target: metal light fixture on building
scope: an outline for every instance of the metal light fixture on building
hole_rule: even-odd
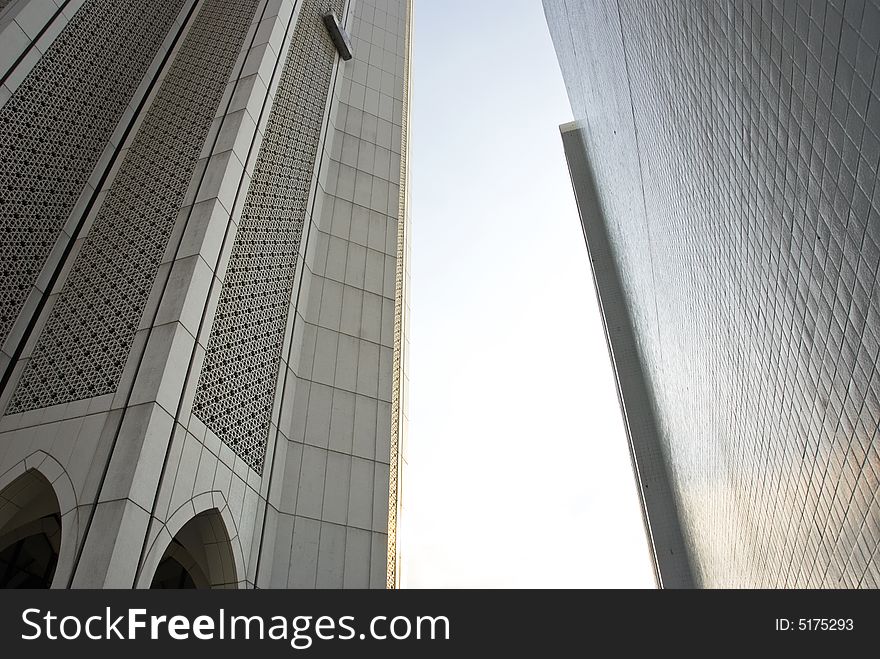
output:
[[[323,15],[323,21],[336,48],[344,61],[348,61],[352,59],[353,55],[353,51],[350,37],[344,28],[340,23],[334,11],[331,11]]]

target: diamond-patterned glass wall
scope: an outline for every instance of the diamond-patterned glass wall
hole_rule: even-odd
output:
[[[337,52],[320,17],[330,7],[341,17],[344,1],[306,0],[302,7],[254,171],[226,274],[194,403],[194,413],[257,472],[262,471],[296,267],[333,70]]]
[[[0,291],[0,343],[6,339],[99,158],[185,0],[87,0],[0,110]]]
[[[880,475],[880,379],[876,367],[880,345],[880,197],[876,186],[880,144],[880,7],[875,0],[661,2],[657,0],[545,0],[544,4],[576,118],[583,120],[608,230],[634,326],[698,581],[709,587],[880,587],[880,503],[877,498]]]
[[[201,7],[126,156],[98,214],[23,375],[8,412],[13,413],[115,392],[161,261],[219,103],[256,8],[257,0],[245,0],[232,6],[222,0],[207,0]]]

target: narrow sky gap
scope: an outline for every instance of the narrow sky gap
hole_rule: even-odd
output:
[[[654,582],[600,317],[558,127],[573,118],[539,0],[510,0],[476,3],[465,0],[420,0],[415,9],[412,127],[412,208],[413,226],[410,424],[401,527],[404,587],[654,587]]]

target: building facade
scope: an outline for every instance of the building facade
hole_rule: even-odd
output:
[[[399,580],[396,535],[403,453],[408,270],[407,157],[411,0],[7,0],[0,4],[0,321],[0,585],[69,587],[395,588]]]
[[[649,0],[543,0],[576,121],[561,130],[593,267],[659,582],[662,587],[873,588],[880,586],[880,376],[877,369],[880,346],[880,192],[876,183],[880,153],[880,4],[875,0],[662,2]]]

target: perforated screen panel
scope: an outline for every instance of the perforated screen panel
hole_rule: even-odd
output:
[[[255,10],[257,0],[244,0],[231,5],[223,0],[207,0],[200,9],[123,162],[24,373],[9,411],[14,412],[115,392],[158,269],[209,129]]]
[[[185,0],[89,0],[83,4],[0,111],[0,291],[0,344],[6,339],[88,179],[134,93]]]
[[[230,259],[194,403],[194,412],[251,467],[262,473],[270,421],[301,236],[308,211],[307,207],[333,70],[337,54],[320,16],[330,7],[342,16],[343,1],[306,0],[301,10],[263,140]]]

